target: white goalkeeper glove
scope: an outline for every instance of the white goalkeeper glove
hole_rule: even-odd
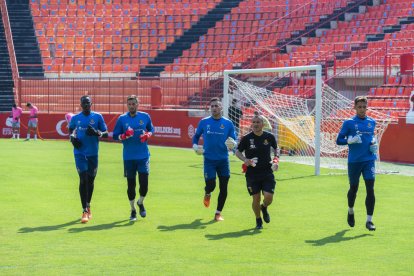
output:
[[[358,134],[354,136],[348,136],[347,141],[348,144],[357,144],[362,143],[361,134]]]
[[[271,167],[272,171],[277,171],[279,166],[279,161],[278,157],[275,156],[272,161],[269,162],[273,165]]]
[[[371,141],[370,148],[370,150],[373,154],[377,154],[378,150],[378,146],[377,141],[375,137],[373,137]]]
[[[193,149],[197,155],[202,155],[204,152],[203,146],[201,144],[200,146],[196,144],[193,144]]]
[[[237,144],[235,140],[232,138],[230,137],[229,136],[225,142],[226,147],[227,145],[228,150],[232,151],[236,146]]]
[[[251,159],[251,166],[254,167],[255,167],[258,162],[258,157],[255,157]]]

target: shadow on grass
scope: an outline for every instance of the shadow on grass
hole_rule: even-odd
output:
[[[46,231],[53,231],[63,229],[68,226],[74,225],[79,222],[79,219],[76,219],[76,220],[61,224],[48,226],[32,227],[24,227],[19,229],[18,232],[19,233],[41,232]]]
[[[258,230],[254,228],[252,228],[250,229],[243,230],[241,231],[231,232],[213,235],[214,234],[206,234],[205,237],[209,240],[219,240],[227,238],[238,238],[244,236],[250,236],[255,235],[261,233],[261,230]]]
[[[123,221],[118,221],[110,223],[104,224],[94,225],[77,228],[72,228],[68,229],[68,232],[71,233],[77,233],[87,231],[96,231],[107,230],[120,227],[130,226],[134,224],[136,222],[132,222],[129,220],[121,220]]]
[[[335,233],[334,235],[330,236],[317,240],[307,240],[304,242],[312,244],[314,246],[323,246],[330,243],[336,243],[362,238],[368,236],[374,236],[371,234],[363,234],[351,237],[344,237],[345,233],[349,231],[349,229],[348,229]]]
[[[201,222],[201,219],[195,219],[193,222],[185,224],[180,224],[168,226],[164,225],[161,225],[156,228],[160,230],[161,231],[170,231],[181,230],[192,229],[190,230],[197,229],[205,229],[207,225],[209,225],[215,222],[216,221],[212,220],[208,222]]]

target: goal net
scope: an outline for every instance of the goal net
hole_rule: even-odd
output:
[[[282,160],[315,166],[315,175],[320,175],[320,168],[328,168],[327,173],[337,172],[342,173],[347,166],[348,147],[336,145],[336,138],[344,120],[355,115],[353,101],[345,97],[324,83],[321,76],[321,68],[318,64],[309,66],[259,69],[224,70],[224,85],[223,106],[224,114],[235,123],[239,138],[250,131],[251,121],[255,111],[268,119],[272,133],[276,136],[282,157]],[[384,113],[374,111],[368,111],[368,115],[377,121],[376,135],[379,145],[383,134],[391,119]],[[380,169],[378,156],[377,169]]]

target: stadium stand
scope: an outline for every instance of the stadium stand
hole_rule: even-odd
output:
[[[221,73],[223,69],[289,66],[322,64],[326,81],[336,77],[340,79],[358,76],[376,78],[375,83],[350,87],[343,91],[354,89],[347,95],[366,93],[375,99],[375,104],[381,104],[393,111],[401,107],[400,114],[406,110],[406,105],[399,102],[405,100],[412,86],[412,74],[400,74],[400,55],[412,52],[414,46],[412,36],[414,32],[413,3],[407,0],[397,1],[374,1],[282,0],[232,0],[191,1],[159,0],[155,1],[109,0],[7,0],[20,78],[16,91],[22,91],[19,101],[35,99],[40,101],[39,106],[55,112],[63,111],[78,95],[87,92],[95,95],[103,111],[118,111],[124,95],[134,91],[140,95],[141,103],[150,106],[151,88],[159,85],[162,89],[162,106],[171,108],[184,107],[203,107],[208,97],[220,95],[222,88]],[[263,84],[275,92],[312,98],[313,77],[304,75],[286,77],[271,84]],[[69,91],[70,95],[61,95],[63,91]],[[94,79],[87,82],[85,77]],[[183,75],[187,81],[181,81]]]
[[[0,112],[10,111],[10,106],[14,103],[13,90],[12,72],[10,64],[10,57],[8,51],[4,28],[3,24],[3,20],[0,20]]]

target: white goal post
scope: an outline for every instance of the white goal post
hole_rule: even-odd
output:
[[[346,170],[348,147],[336,145],[336,138],[343,121],[355,115],[353,107],[353,101],[345,97],[324,83],[322,79],[322,70],[321,65],[311,65],[292,67],[227,70],[223,72],[224,77],[223,92],[223,114],[234,122],[239,136],[245,135],[250,129],[250,123],[254,112],[258,112],[263,115],[269,120],[272,127],[272,133],[275,134],[284,159],[290,161],[314,166],[314,175],[320,175],[321,167],[336,170]],[[383,133],[391,120],[385,113],[369,110],[368,115],[377,121],[376,135],[379,144]],[[233,109],[229,112],[229,108],[234,108],[235,105],[238,109],[239,115],[235,114]]]

